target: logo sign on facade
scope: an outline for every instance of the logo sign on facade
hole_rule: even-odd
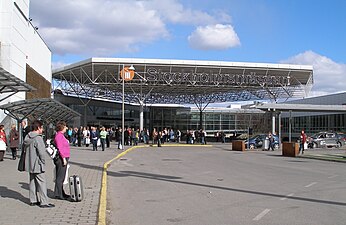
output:
[[[123,80],[124,78],[124,81],[131,81],[134,77],[134,71],[129,69],[129,67],[123,67],[125,68],[121,70],[120,75]]]
[[[146,79],[149,81],[162,81],[168,84],[172,84],[174,83],[178,84],[185,83],[189,83],[193,85],[203,85],[207,84],[222,85],[249,85],[253,86],[266,85],[275,85],[279,86],[284,85],[289,85],[289,78],[286,76],[264,75],[260,75],[253,72],[247,74],[209,73],[204,72],[202,73],[195,73],[194,71],[170,72],[166,72],[159,69],[153,68],[148,68]]]

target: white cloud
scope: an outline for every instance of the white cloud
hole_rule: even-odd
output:
[[[311,96],[315,96],[328,94],[340,92],[345,92],[346,90],[345,86],[346,64],[342,64],[335,62],[329,58],[325,56],[320,55],[312,51],[308,51],[301,53],[281,62],[282,63],[300,64],[309,65],[313,65],[314,79],[314,84],[312,89]]]
[[[205,12],[199,10],[195,10],[187,8],[176,0],[152,0],[150,1],[144,1],[144,3],[147,7],[155,10],[165,21],[176,24],[184,24],[201,25],[214,24],[221,20]],[[223,21],[226,17],[226,15],[223,15]],[[229,17],[226,18],[229,19]]]
[[[120,52],[128,52],[135,51],[140,45],[151,42],[158,39],[167,37],[168,33],[165,23],[154,10],[148,9],[139,1],[111,1],[87,0],[79,1],[61,0],[58,5],[54,0],[31,1],[34,17],[34,23],[38,23],[40,27],[40,32],[49,46],[55,54],[77,54],[97,56],[104,56]]]
[[[176,25],[200,25],[215,24],[219,22],[230,22],[230,16],[226,13],[220,12],[216,15],[212,15],[206,12],[189,8],[181,4],[179,0],[111,0],[85,0],[81,1],[61,0],[57,1],[53,0],[32,0],[30,5],[31,15],[34,24],[39,26],[39,31],[54,54],[64,55],[65,54],[72,54],[97,57],[113,55],[122,52],[132,52],[136,51],[143,45],[162,39],[170,37],[167,26],[171,24]]]
[[[240,41],[236,33],[231,25],[215,24],[217,25],[210,25],[202,27],[202,26],[197,27],[197,28],[188,38],[189,43],[192,48],[203,50],[221,50],[229,48],[234,47],[240,46]]]
[[[56,62],[52,62],[52,70],[64,67],[65,66],[69,65],[69,63],[61,62],[62,61],[58,61]]]

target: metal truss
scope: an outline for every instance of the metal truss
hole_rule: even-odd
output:
[[[128,66],[133,65],[136,69],[136,74],[133,80],[125,82],[125,102],[132,103],[137,103],[144,100],[147,104],[163,103],[172,104],[206,104],[218,102],[244,101],[251,100],[268,100],[277,101],[277,99],[282,99],[294,97],[305,97],[311,89],[313,81],[312,74],[312,70],[301,69],[273,68],[259,68],[217,66],[203,65],[170,65],[155,63],[96,63],[90,62],[82,65],[72,66],[68,69],[61,70],[53,73],[53,90],[59,89],[66,95],[78,96],[81,100],[85,98],[90,99],[102,99],[116,101],[122,101],[122,80],[120,76],[120,72],[123,66]],[[89,102],[82,102],[86,104]]]

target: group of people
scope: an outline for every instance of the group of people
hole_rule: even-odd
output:
[[[47,194],[47,184],[45,175],[46,169],[46,145],[42,137],[43,129],[43,124],[40,120],[36,120],[31,123],[30,129],[24,120],[22,123],[22,135],[23,139],[22,152],[24,163],[24,171],[29,172],[29,206],[38,206],[42,208],[51,208],[56,206],[50,203]],[[68,162],[70,157],[70,146],[69,141],[65,136],[67,127],[65,122],[61,121],[56,124],[56,134],[54,138],[54,142],[58,150],[59,154],[54,160],[55,170],[55,177],[54,198],[61,200],[69,200],[69,195],[65,193],[63,187],[67,169]],[[4,125],[0,125],[0,161],[3,161],[3,157],[7,147],[8,142],[12,153],[12,158],[14,161],[17,157],[17,153],[20,137],[18,130],[16,129],[16,125],[12,125],[9,136],[9,140],[7,140],[7,136],[4,130]]]
[[[56,206],[53,204],[49,203],[47,193],[46,176],[45,178],[46,152],[46,144],[45,144],[42,136],[43,130],[43,123],[37,119],[31,125],[31,131],[24,137],[23,146],[23,150],[25,153],[25,171],[29,173],[29,194],[30,206],[34,206],[37,205],[42,208],[51,208]],[[54,142],[58,150],[58,157],[54,158],[55,172],[55,177],[54,198],[61,200],[68,200],[70,196],[66,194],[63,187],[67,169],[68,162],[70,157],[70,146],[69,141],[66,139],[65,134],[67,129],[66,122],[61,121],[56,124],[56,133],[54,138]]]
[[[16,160],[17,158],[17,153],[19,146],[20,135],[15,124],[11,125],[11,128],[8,137],[5,131],[5,126],[1,124],[0,127],[0,161],[4,160],[5,151],[9,148],[11,151],[12,156],[12,160]],[[23,134],[21,135],[25,135],[28,131],[28,127],[26,125],[26,121],[22,121]]]
[[[110,128],[100,127],[102,128],[98,129],[95,127],[91,126],[90,128],[81,126],[80,128],[74,127],[75,128],[70,127],[65,134],[72,145],[80,147],[84,144],[87,148],[91,143],[93,146],[93,150],[97,152],[98,140],[99,142],[100,147],[101,146],[104,152],[105,146],[110,147],[110,142],[112,138],[114,131]]]

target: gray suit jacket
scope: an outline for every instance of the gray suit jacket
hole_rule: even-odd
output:
[[[46,155],[45,145],[43,139],[41,135],[35,132],[30,132],[25,138],[23,144],[23,148],[24,148],[26,152],[25,161],[25,171],[29,172],[30,173],[41,173],[45,172],[45,153]]]

